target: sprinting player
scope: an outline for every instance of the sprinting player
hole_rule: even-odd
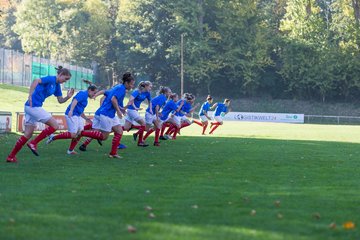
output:
[[[138,132],[133,134],[134,140],[138,139],[137,145],[143,147],[149,146],[143,140],[143,136],[146,126],[144,118],[139,115],[138,110],[140,110],[140,104],[147,98],[150,110],[151,115],[152,113],[151,96],[150,92],[152,87],[151,81],[142,81],[138,84],[138,88],[131,94],[129,101],[127,105],[127,114],[125,120],[124,130],[128,131],[132,128],[139,128]],[[141,126],[135,126],[131,123],[136,122]]]
[[[214,114],[214,118],[215,122],[211,122],[210,127],[211,130],[210,130],[209,134],[213,134],[213,133],[219,126],[223,124],[223,120],[222,117],[226,115],[229,111],[230,99],[226,99],[225,98],[224,103],[216,103],[210,108],[212,109],[216,108]]]
[[[122,80],[122,84],[117,85],[107,92],[106,96],[102,104],[99,109],[95,112],[95,116],[93,120],[93,131],[89,131],[85,132],[87,137],[102,140],[106,140],[111,132],[114,131],[114,136],[112,140],[112,144],[111,151],[108,156],[111,158],[122,158],[118,155],[117,151],[123,132],[123,130],[119,120],[123,117],[123,100],[126,94],[126,90],[131,90],[134,86],[135,80],[131,74],[132,73],[124,73]],[[115,116],[116,113],[118,117]]]
[[[208,124],[208,120],[211,120],[210,115],[209,117],[208,112],[210,109],[211,105],[213,101],[213,99],[209,94],[206,99],[206,102],[203,103],[200,109],[199,113],[199,117],[200,121],[194,120],[192,121],[196,124],[202,127],[203,128],[202,133],[202,135],[205,135],[205,132],[207,128]]]
[[[179,119],[174,115],[181,110],[185,102],[186,101],[181,101],[180,104],[178,100],[178,96],[175,92],[170,95],[170,100],[166,102],[166,103],[161,113],[160,119],[162,124],[160,135],[159,139],[163,140],[167,140],[166,136],[165,138],[164,135],[165,127],[174,128],[177,132],[181,125]],[[178,101],[179,105],[177,103]]]
[[[147,109],[145,115],[145,119],[147,132],[143,140],[145,141],[148,136],[153,132],[155,131],[154,147],[155,146],[160,146],[159,139],[161,127],[160,113],[160,109],[164,106],[167,100],[171,94],[171,89],[167,87],[160,86],[160,88],[156,97],[151,100],[152,112],[152,114],[150,110],[150,105]]]
[[[42,140],[56,131],[59,127],[58,123],[52,115],[42,108],[43,103],[47,97],[52,95],[56,96],[59,103],[64,103],[74,95],[74,89],[68,90],[66,97],[62,97],[61,84],[71,79],[71,74],[69,70],[60,66],[57,69],[57,76],[48,76],[35,79],[32,83],[30,87],[28,100],[25,104],[25,128],[24,135],[19,138],[10,154],[8,156],[6,160],[8,162],[16,163],[17,161],[16,155],[30,138],[31,138],[36,127],[36,123],[39,122],[46,124],[48,127],[41,132],[37,137],[27,144],[31,151],[37,156],[39,156],[37,149],[37,144]]]
[[[67,149],[67,154],[78,154],[74,149],[82,136],[84,136],[84,133],[82,133],[84,130],[84,119],[88,123],[87,128],[89,131],[92,127],[92,121],[84,114],[84,110],[88,103],[88,98],[93,98],[97,91],[97,87],[89,81],[85,81],[86,83],[91,85],[86,89],[88,90],[79,91],[72,100],[71,105],[70,103],[65,112],[65,117],[69,131],[58,134],[57,136],[51,135],[47,141],[47,145],[48,144],[56,140],[63,139],[72,139],[71,143],[68,150]]]
[[[180,129],[191,125],[193,123],[186,117],[191,117],[191,115],[195,109],[198,105],[197,103],[193,108],[192,104],[193,105],[195,100],[195,96],[192,94],[188,93],[184,93],[183,98],[177,102],[177,105],[180,105],[183,101],[183,105],[181,109],[181,110],[175,113],[175,119],[174,119],[180,126],[177,130],[176,132],[175,129],[175,125],[174,125],[167,130],[166,134],[166,138],[169,139],[176,139],[176,134],[180,133]],[[173,134],[173,136],[170,135]]]

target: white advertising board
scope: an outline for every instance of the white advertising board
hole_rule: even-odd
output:
[[[226,121],[239,121],[260,122],[270,122],[289,123],[304,123],[304,114],[282,113],[267,113],[247,112],[230,112],[222,118]],[[211,117],[213,113],[214,112],[209,112]]]

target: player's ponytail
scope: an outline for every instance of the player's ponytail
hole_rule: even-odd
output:
[[[163,94],[165,94],[172,91],[171,90],[169,87],[160,86],[158,91],[157,94],[158,95]]]
[[[70,76],[72,76],[70,71],[66,68],[61,67],[63,66],[57,66],[59,67],[55,67],[55,71],[56,70],[58,75],[63,75],[72,77]]]
[[[87,89],[88,90],[94,91],[97,90],[97,86],[90,81],[91,80],[83,79],[83,82],[89,85]]]
[[[145,88],[146,87],[151,85],[153,84],[149,81],[141,81],[138,85],[138,89],[139,91],[143,91]]]
[[[122,81],[123,84],[127,82],[130,83],[131,81],[135,81],[135,80],[131,73],[129,72],[127,72],[123,74]]]
[[[178,94],[176,93],[172,93],[169,98],[173,100],[178,97]]]

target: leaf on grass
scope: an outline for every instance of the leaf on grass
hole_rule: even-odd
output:
[[[133,233],[135,233],[137,230],[134,226],[130,225],[128,225],[127,228],[128,232]]]
[[[343,228],[346,229],[354,229],[355,227],[355,223],[351,222],[353,221],[348,221],[344,223],[343,224]]]

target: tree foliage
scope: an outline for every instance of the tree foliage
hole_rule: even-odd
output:
[[[303,99],[312,99],[322,101],[342,100],[347,101],[355,100],[360,89],[359,71],[360,67],[359,55],[360,33],[360,0],[176,0],[36,0],[17,0],[4,11],[1,18],[0,31],[1,47],[20,49],[28,53],[79,63],[89,67],[95,62],[101,71],[98,75],[99,81],[106,85],[114,85],[114,80],[127,70],[135,72],[139,79],[149,79],[157,85],[167,85],[177,91],[180,84],[180,39],[183,34],[185,41],[185,90],[200,94],[210,94],[234,97],[244,96]]]

